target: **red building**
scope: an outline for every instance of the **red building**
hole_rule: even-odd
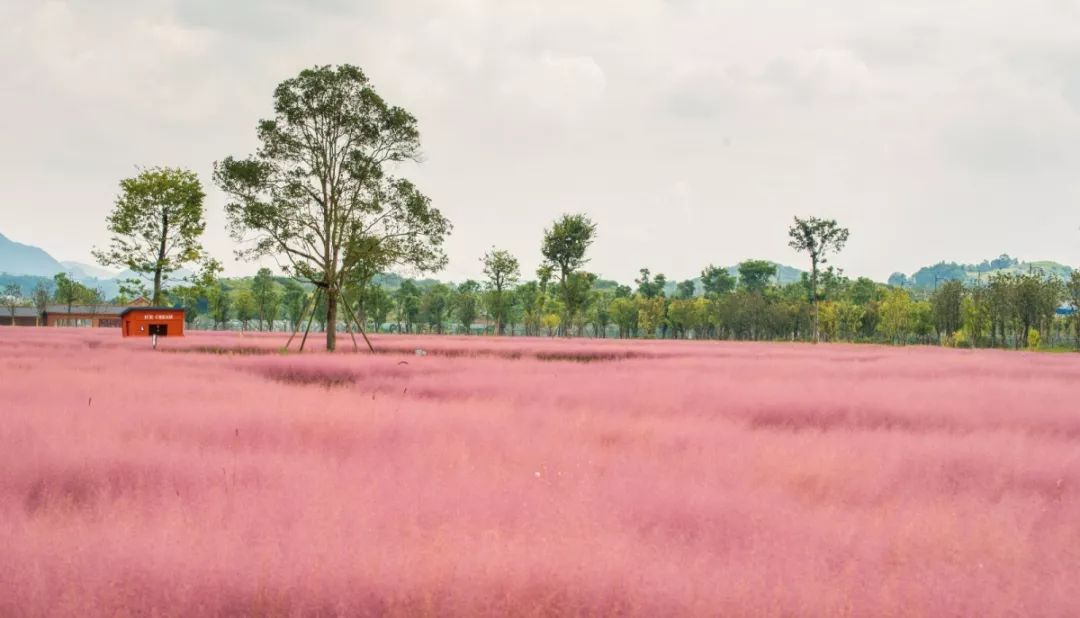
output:
[[[37,309],[33,307],[16,307],[13,314],[9,307],[0,308],[0,326],[6,325],[23,326],[37,326],[41,321],[41,316]]]
[[[120,325],[119,315],[126,307],[109,305],[77,305],[49,304],[42,315],[44,325],[52,327],[116,327]]]
[[[120,314],[121,327],[123,336],[149,336],[153,335],[164,336],[183,336],[184,324],[184,310],[179,308],[157,307],[129,307]]]

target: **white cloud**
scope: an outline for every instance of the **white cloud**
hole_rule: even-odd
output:
[[[978,6],[926,0],[889,4],[836,0],[802,5],[776,1],[718,3],[695,0],[464,0],[368,1],[56,0],[0,3],[0,74],[6,84],[0,99],[0,162],[12,178],[0,186],[1,232],[20,241],[38,243],[63,258],[87,260],[89,247],[104,242],[103,222],[119,180],[140,165],[189,165],[208,183],[211,161],[254,149],[254,122],[270,113],[273,86],[307,66],[348,62],[361,66],[384,97],[419,116],[427,161],[407,171],[454,222],[450,275],[477,276],[479,255],[495,241],[518,254],[528,271],[537,263],[540,229],[561,212],[588,211],[602,226],[590,268],[627,281],[645,264],[674,278],[689,277],[707,263],[729,263],[750,256],[794,262],[783,235],[793,213],[833,216],[853,227],[853,239],[836,264],[852,274],[882,277],[938,259],[977,260],[1001,251],[1080,263],[1078,158],[1072,145],[1080,141],[1080,38],[1075,37],[1076,7],[1063,2],[1006,0]],[[223,229],[222,197],[210,188],[208,246],[225,259],[233,249]],[[1016,235],[1016,209],[1054,225],[1038,235]],[[41,208],[65,215],[42,221]],[[250,272],[251,265],[229,264],[234,272]]]
[[[584,56],[562,55],[545,50],[538,57],[514,58],[506,62],[502,68],[502,79],[496,93],[511,105],[524,108],[530,108],[564,117],[579,117],[601,101],[606,87],[606,79],[604,73],[592,57]]]

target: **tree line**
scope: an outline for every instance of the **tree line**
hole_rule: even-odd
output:
[[[155,166],[121,182],[118,198],[106,221],[110,244],[93,252],[101,265],[125,268],[142,276],[121,287],[121,298],[145,294],[153,304],[184,306],[189,322],[214,328],[297,329],[313,326],[325,332],[327,350],[335,349],[338,330],[356,327],[382,332],[805,341],[941,342],[950,345],[1030,347],[1072,341],[1080,347],[1080,323],[1056,317],[1061,303],[1080,304],[1080,280],[1075,272],[1069,282],[1033,273],[995,275],[973,286],[950,280],[929,293],[847,277],[828,260],[844,248],[850,232],[831,219],[795,217],[788,231],[789,246],[808,256],[809,269],[798,282],[779,285],[775,263],[747,260],[733,270],[707,265],[698,278],[678,282],[671,292],[666,277],[643,267],[631,286],[605,280],[587,270],[589,250],[597,238],[597,226],[586,214],[565,214],[545,229],[539,243],[543,262],[533,276],[523,277],[517,256],[495,247],[482,256],[483,280],[451,284],[407,279],[388,287],[385,272],[403,268],[419,274],[437,272],[447,264],[443,244],[453,225],[402,172],[420,157],[420,134],[415,116],[381,98],[359,67],[315,67],[281,83],[273,93],[274,117],[257,122],[258,149],[247,157],[227,156],[214,164],[213,181],[229,198],[224,210],[241,259],[278,261],[283,277],[264,267],[252,279],[222,279],[221,266],[199,243],[205,227],[204,191],[194,171]],[[102,303],[99,293],[58,274],[50,298],[69,305]],[[20,289],[5,289],[5,304],[26,303]],[[32,300],[38,307],[50,299],[47,292],[37,289]]]

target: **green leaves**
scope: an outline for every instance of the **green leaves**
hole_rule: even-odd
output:
[[[512,300],[508,293],[508,288],[517,282],[520,276],[520,269],[518,259],[505,250],[497,250],[493,248],[481,258],[484,265],[483,271],[488,280],[489,293],[488,298],[489,312],[496,321],[496,328],[497,334],[503,334],[504,325],[508,320]]]
[[[93,250],[94,257],[103,265],[129,269],[134,272],[153,278],[152,302],[157,305],[161,302],[164,279],[184,265],[203,259],[204,253],[199,240],[205,229],[203,202],[205,195],[197,175],[191,171],[177,168],[155,167],[141,171],[136,177],[125,179],[120,182],[121,192],[107,220],[107,228],[112,233],[109,248]]]
[[[545,230],[542,248],[542,253],[545,259],[554,267],[559,269],[560,278],[564,281],[570,273],[584,265],[587,261],[584,255],[595,239],[596,229],[596,224],[584,214],[568,214],[563,216],[554,223],[550,229]]]
[[[736,279],[729,272],[726,268],[718,267],[710,264],[702,271],[701,276],[702,285],[705,291],[705,295],[710,298],[716,298],[724,294],[731,292],[736,287]]]
[[[830,252],[838,252],[843,249],[849,236],[849,230],[839,226],[835,220],[810,217],[803,219],[795,216],[794,223],[789,229],[789,246],[797,251],[809,253],[814,263],[824,263],[826,254]]]
[[[756,293],[763,293],[768,286],[771,280],[775,277],[777,270],[776,265],[771,262],[760,260],[748,260],[738,264],[739,282],[739,286],[748,291]]]
[[[286,258],[288,273],[322,288],[334,299],[348,282],[355,284],[390,266],[405,266],[419,272],[440,270],[447,261],[441,245],[452,228],[449,222],[410,181],[390,175],[392,164],[419,158],[420,144],[416,119],[403,109],[388,105],[373,89],[363,71],[352,65],[335,67],[321,66],[308,69],[281,83],[274,91],[274,118],[261,120],[256,128],[260,146],[254,155],[241,160],[229,156],[215,165],[214,181],[232,199],[226,208],[232,237],[246,245],[237,255],[250,259],[270,255]],[[333,329],[328,330],[328,347],[333,348]],[[334,312],[335,303],[328,303],[328,312]]]

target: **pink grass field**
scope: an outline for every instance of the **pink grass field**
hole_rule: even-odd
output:
[[[381,354],[353,353],[346,335],[342,353],[278,354],[285,336],[196,333],[150,345],[109,331],[0,328],[0,616],[417,615],[1080,616],[1080,356],[864,346],[422,337],[376,337]]]

